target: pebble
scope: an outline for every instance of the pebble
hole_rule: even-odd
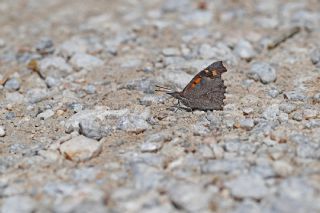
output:
[[[204,164],[203,164],[201,168],[201,172],[205,174],[227,173],[235,173],[245,169],[245,165],[242,161],[236,160],[223,159],[220,159],[216,160],[210,160]],[[214,148],[213,151],[215,152]]]
[[[86,161],[99,155],[102,150],[102,145],[98,141],[88,138],[84,136],[80,135],[69,140],[60,145],[59,150],[60,152],[66,159],[78,162],[82,161]]]
[[[37,204],[36,203],[33,199],[27,196],[20,195],[18,196],[14,196],[6,198],[3,200],[3,204],[1,208],[1,212],[6,213],[31,213],[36,211]]]
[[[245,59],[245,60],[249,61],[255,57],[256,55],[256,53],[253,47],[249,41],[241,39],[242,40],[238,41],[234,48],[234,50],[235,54],[239,56],[241,59]]]
[[[266,196],[269,192],[267,191],[269,191],[264,181],[260,176],[254,175],[242,175],[232,180],[225,183],[226,187],[231,191],[232,196],[242,199],[248,198],[257,199],[261,199]]]
[[[306,109],[303,111],[303,115],[304,119],[308,119],[306,120],[316,118],[318,114],[318,111],[313,109]]]
[[[53,110],[49,109],[47,109],[47,110],[43,112],[38,114],[37,117],[38,118],[42,119],[40,120],[45,120],[53,116],[55,113]]]
[[[16,78],[12,78],[7,81],[6,82],[4,86],[4,87],[10,91],[16,91],[20,89],[20,81]]]
[[[254,79],[255,80],[260,80],[262,83],[267,84],[276,81],[277,75],[275,68],[274,68],[269,64],[265,62],[254,62],[251,66],[250,72],[248,73],[249,77]]]
[[[182,16],[182,20],[188,25],[193,25],[198,27],[205,26],[211,23],[213,18],[213,13],[210,11],[197,11],[189,13],[188,13]]]
[[[320,64],[320,48],[316,48],[318,49],[314,49],[311,53],[310,55],[311,61],[312,63],[316,65],[319,64]]]
[[[320,103],[320,93],[318,93],[313,96],[313,100],[317,103]]]
[[[167,97],[161,96],[157,96],[149,94],[147,95],[146,95],[139,99],[139,102],[141,105],[150,106],[154,104],[160,104],[165,102],[166,98]]]
[[[0,126],[0,137],[4,137],[6,134],[5,127],[4,126]]]
[[[169,48],[166,48],[162,50],[162,54],[167,57],[172,56],[176,56],[180,55],[180,53],[179,49],[175,48],[171,48],[173,47]]]
[[[153,94],[155,89],[155,81],[149,78],[141,78],[143,79],[132,80],[127,83],[125,87],[130,90],[136,90],[141,91],[148,94]]]
[[[36,88],[28,90],[26,94],[28,102],[29,102],[33,104],[37,103],[47,98],[48,96],[48,92],[44,89],[39,88]]]
[[[51,88],[55,87],[60,85],[61,81],[57,78],[51,76],[47,76],[49,77],[46,77],[45,82],[48,87]]]
[[[237,152],[239,150],[240,144],[240,140],[238,139],[229,139],[227,141],[226,140],[224,145],[225,151],[230,152]]]
[[[292,174],[294,169],[293,168],[290,164],[285,161],[281,160],[277,161],[276,160],[273,164],[273,168],[276,174],[282,177],[286,177]]]
[[[288,91],[290,92],[285,92],[284,95],[285,98],[291,101],[300,101],[304,102],[305,101],[307,96],[302,92],[298,91]]]
[[[277,89],[273,88],[268,91],[268,95],[273,98],[276,98],[280,93]]]
[[[87,85],[85,89],[88,94],[92,94],[96,93],[96,87],[94,85],[90,84],[88,85]]]
[[[44,55],[45,54],[50,54],[54,52],[54,45],[52,39],[48,38],[42,38],[36,45],[35,47],[37,52]]]
[[[51,57],[47,57],[43,59],[39,62],[39,70],[42,76],[46,77],[51,76],[57,78],[61,78],[66,76],[71,73],[72,73],[72,67],[61,57],[53,56]]]
[[[279,105],[279,109],[284,112],[288,114],[291,113],[297,109],[296,105],[289,103],[283,103]]]
[[[280,113],[279,109],[279,105],[275,104],[272,105],[266,108],[262,114],[262,117],[266,119],[267,120],[275,120],[279,114]]]
[[[303,116],[302,112],[294,112],[292,115],[292,119],[296,121],[302,121],[303,120]]]
[[[148,113],[143,113],[141,114],[136,113],[132,114],[126,115],[120,118],[117,125],[117,129],[122,130],[129,132],[135,133],[137,134],[145,131],[146,130],[151,128],[149,123],[146,121],[148,118]]]
[[[88,54],[82,53],[76,53],[70,60],[71,65],[76,69],[79,70],[83,69],[85,70],[92,71],[93,69],[101,67],[104,63],[102,60],[94,56]]]
[[[142,144],[141,144],[140,148],[141,152],[156,152],[160,150],[162,148],[163,144],[160,142],[154,143],[156,142],[150,143],[152,142],[146,142]]]
[[[79,124],[79,133],[89,138],[96,139],[94,140],[99,140],[103,137],[107,136],[112,130],[112,127],[107,125],[108,124],[103,124],[101,120],[97,119],[93,120],[81,120]]]
[[[185,212],[203,212],[209,208],[209,203],[214,193],[204,189],[201,185],[198,185],[189,183],[182,184],[184,183],[177,183],[179,184],[175,184],[171,187],[170,188],[169,193],[169,197],[172,203],[180,208]]]
[[[254,120],[249,118],[245,118],[247,119],[241,119],[239,123],[240,127],[246,130],[250,130],[254,127],[255,123],[254,125]]]
[[[78,37],[74,37],[70,39],[61,44],[58,49],[58,53],[62,55],[64,58],[68,58],[73,56],[74,54],[79,53],[86,53],[89,48],[88,49],[88,44],[86,40],[82,38]]]

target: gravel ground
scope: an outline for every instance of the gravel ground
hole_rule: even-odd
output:
[[[0,207],[2,213],[41,212],[150,212],[154,213],[173,212],[234,212],[238,213],[275,212],[320,212],[320,5],[318,0],[300,1],[229,1],[153,0],[85,1],[18,0],[14,1],[0,1],[0,119]],[[176,102],[165,94],[154,91],[156,84],[178,89],[183,88],[198,71],[216,60],[223,60],[228,70],[223,76],[227,89],[224,111],[175,111],[172,107]]]

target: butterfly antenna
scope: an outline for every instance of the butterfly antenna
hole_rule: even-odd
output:
[[[154,86],[156,87],[155,91],[166,92],[167,93],[168,92],[172,92],[172,90],[170,88],[157,85]]]

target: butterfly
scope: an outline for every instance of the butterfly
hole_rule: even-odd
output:
[[[221,60],[213,63],[206,68],[199,72],[187,85],[182,91],[171,91],[164,87],[158,86],[156,87],[161,88],[156,91],[162,91],[166,90],[165,92],[178,100],[178,103],[180,107],[180,102],[189,109],[194,110],[223,110],[226,88],[223,80],[221,77],[222,73],[227,72],[227,70]]]

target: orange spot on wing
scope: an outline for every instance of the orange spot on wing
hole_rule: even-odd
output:
[[[195,78],[192,84],[191,88],[193,88],[198,84],[201,82],[201,77],[197,77],[196,80]]]

